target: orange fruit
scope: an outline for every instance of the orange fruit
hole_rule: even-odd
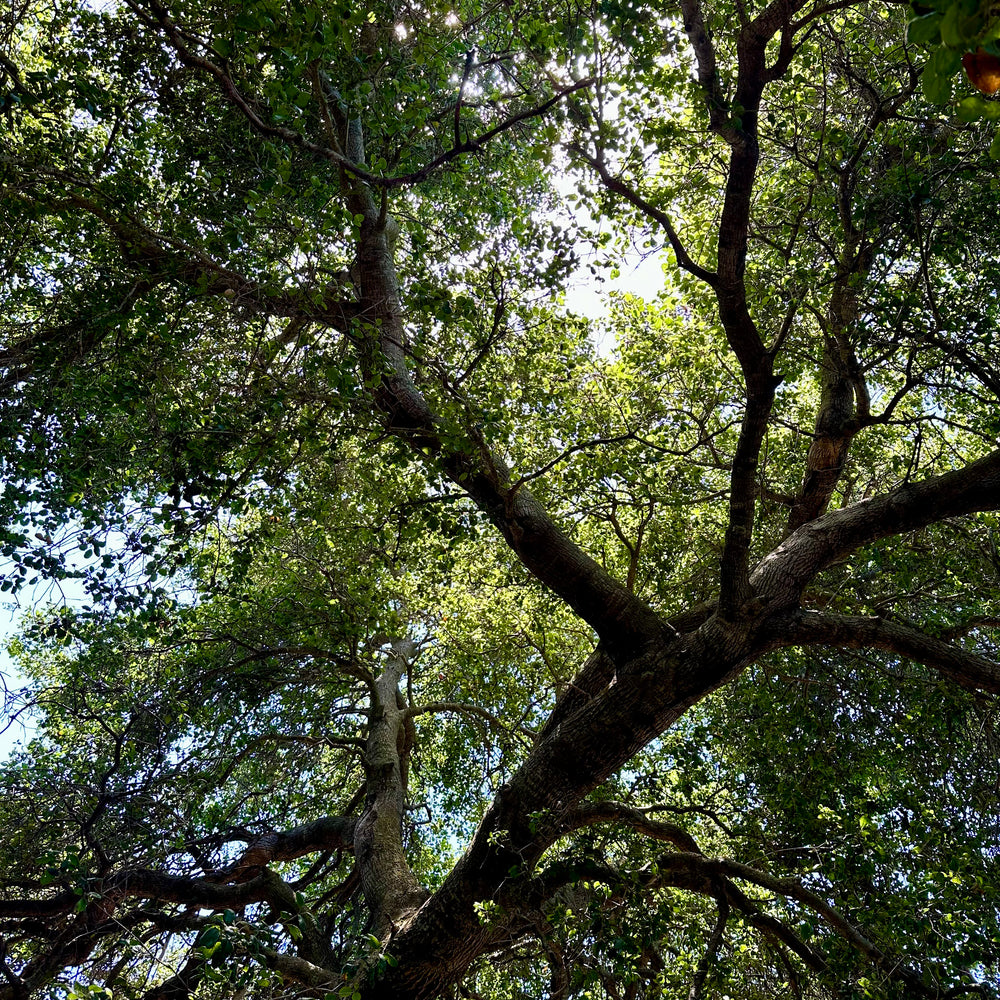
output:
[[[971,84],[981,92],[990,96],[1000,91],[1000,58],[984,51],[981,47],[974,53],[968,53],[962,56],[962,63]]]

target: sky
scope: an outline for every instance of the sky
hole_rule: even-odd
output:
[[[16,691],[25,685],[25,678],[18,672],[7,651],[9,640],[18,632],[18,623],[23,614],[36,605],[41,606],[61,601],[72,603],[82,601],[82,591],[71,581],[62,581],[58,590],[50,584],[43,582],[19,595],[16,601],[7,594],[3,595],[9,599],[0,604],[0,682],[0,729],[0,761],[6,759],[17,744],[26,742],[31,735],[30,717],[21,716],[11,723],[9,719],[3,712],[3,699],[6,691]],[[4,577],[6,569],[0,565],[0,581]]]
[[[0,676],[7,691],[20,686],[22,682],[13,665],[6,651],[7,640],[14,633],[16,623],[20,610],[12,602],[0,605],[0,667]],[[24,725],[14,721],[0,735],[0,759],[6,759],[15,743],[24,739],[27,731]],[[5,716],[3,722],[6,727],[9,721]]]

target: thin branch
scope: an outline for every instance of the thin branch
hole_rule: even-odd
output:
[[[457,142],[453,148],[439,155],[419,169],[403,175],[383,176],[367,170],[361,162],[350,158],[335,148],[314,143],[296,130],[266,122],[253,108],[250,102],[239,90],[225,69],[191,50],[164,7],[154,0],[149,0],[148,4],[167,40],[184,64],[208,74],[218,82],[226,98],[238,109],[254,130],[263,135],[300,148],[314,156],[331,162],[351,176],[376,188],[389,190],[412,186],[426,179],[442,167],[464,155],[477,152],[495,137],[528,120],[542,116],[571,94],[590,86],[596,81],[589,77],[557,91],[554,97],[514,115],[473,139]],[[131,8],[140,14],[143,6],[135,0],[126,0]]]
[[[441,154],[422,167],[408,174],[391,177],[382,177],[375,175],[362,176],[361,172],[350,170],[363,179],[380,188],[391,189],[412,186],[426,179],[437,170],[454,160],[466,154],[478,152],[495,137],[524,122],[534,118],[541,117],[567,97],[583,89],[590,87],[595,81],[591,76],[560,90],[552,97],[541,104],[519,112],[473,139],[468,139],[446,152]]]
[[[986,628],[991,629],[1000,629],[1000,617],[992,616],[976,616],[967,621],[942,631],[939,638],[948,641],[963,637],[974,631]]]
[[[841,937],[894,979],[904,982],[918,996],[930,997],[937,995],[923,985],[919,976],[902,964],[900,960],[892,958],[880,949],[855,927],[837,910],[822,898],[792,878],[777,878],[729,859],[707,862],[713,869],[726,876],[748,881],[776,894],[797,901],[815,912]]]
[[[560,831],[566,833],[599,823],[615,822],[624,824],[651,839],[670,843],[683,851],[695,854],[702,854],[694,838],[685,830],[674,824],[650,819],[645,811],[614,801],[593,803],[585,803],[560,818]]]
[[[478,706],[457,702],[433,702],[410,707],[404,710],[402,716],[403,720],[411,719],[422,714],[441,712],[450,712],[469,715],[485,720],[492,726],[509,733],[515,732],[526,738],[530,744],[535,742],[537,735],[530,730],[522,726],[509,726],[496,716],[485,709]]]
[[[208,962],[197,951],[193,950],[189,953],[187,961],[175,974],[160,984],[148,990],[142,995],[141,1000],[185,1000],[197,989],[208,966]]]
[[[617,444],[636,439],[635,433],[630,431],[626,433],[607,437],[597,437],[574,445],[566,449],[546,464],[535,470],[522,476],[511,485],[511,490],[516,490],[524,484],[542,476],[573,455],[579,452],[606,445]]]
[[[475,56],[475,49],[470,49],[466,54],[466,58],[461,81],[459,86],[454,114],[454,145],[457,149],[462,143],[460,128],[460,118],[464,95],[464,91],[474,64]]]
[[[602,155],[593,156],[577,145],[570,145],[568,149],[584,160],[596,170],[606,188],[624,199],[663,227],[667,235],[679,266],[712,287],[716,287],[717,275],[697,264],[690,256],[674,227],[669,216],[646,199],[620,178],[612,175]]]

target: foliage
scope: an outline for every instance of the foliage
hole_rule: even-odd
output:
[[[0,998],[432,998],[871,998],[996,996],[1000,990],[997,719],[1000,562],[997,329],[1000,229],[991,61],[1000,57],[994,9],[964,0],[905,11],[884,3],[652,4],[343,4],[326,0],[17,2],[0,35],[4,255],[0,333],[1,590],[17,597],[60,586],[84,599],[33,608],[10,650],[31,684],[7,700],[37,723],[30,743],[0,767]],[[573,283],[622,271],[635,247],[668,260],[658,297],[612,296],[600,322],[573,314]]]

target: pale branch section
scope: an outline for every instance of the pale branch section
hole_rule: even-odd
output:
[[[367,746],[364,759],[366,778],[366,799],[363,812],[354,830],[354,850],[373,933],[380,939],[386,939],[419,908],[429,894],[410,870],[402,840],[402,827],[406,806],[406,766],[407,734],[405,704],[399,689],[400,678],[408,668],[408,656],[412,656],[415,647],[411,640],[397,639],[392,642],[383,670],[376,679],[370,705]]]
[[[345,817],[323,817],[285,832],[272,832],[264,835],[251,842],[236,860],[224,868],[208,873],[207,880],[220,883],[245,883],[257,877],[268,865],[284,861],[289,861],[319,851],[353,851],[357,819]]]

